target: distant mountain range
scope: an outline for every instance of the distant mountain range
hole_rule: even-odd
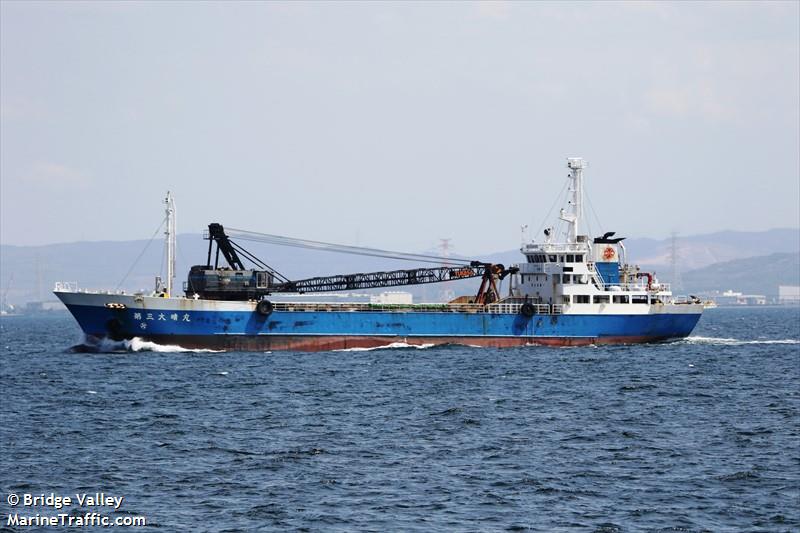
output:
[[[686,272],[722,262],[777,253],[800,253],[800,228],[782,228],[756,232],[725,231],[716,233],[686,236],[677,235],[675,239],[678,271]],[[638,264],[664,275],[671,271],[672,239],[631,238],[623,241],[628,253],[629,262]],[[519,258],[519,250],[513,250],[493,254],[492,257],[501,258],[506,262],[517,262]]]
[[[155,275],[164,272],[163,242],[159,239],[151,241],[123,241],[76,242],[43,246],[20,246],[0,245],[0,297],[13,304],[53,299],[51,292],[55,281],[75,281],[83,288],[137,290],[152,289]],[[800,229],[775,229],[761,232],[726,232],[677,238],[678,265],[686,292],[730,289],[769,295],[777,293],[777,284],[800,285],[800,269],[797,258],[800,251]],[[247,243],[247,249],[290,278],[299,279],[319,275],[413,268],[421,265],[384,259]],[[631,261],[658,272],[661,281],[672,281],[670,258],[672,239],[631,239],[625,241]],[[179,289],[191,265],[205,263],[209,243],[198,234],[185,234],[178,237],[177,282]],[[476,279],[463,282],[393,289],[412,291],[417,299],[436,300],[448,289],[460,295],[476,291]],[[517,249],[475,258],[512,265],[523,259]]]
[[[800,253],[800,229],[791,229],[785,228],[759,232],[743,232],[727,231],[709,234],[683,237],[679,235],[675,238],[679,268],[684,272],[702,268],[714,264],[752,257],[764,256],[776,253]],[[632,239],[626,242],[633,262],[649,267],[658,266],[662,267],[671,265],[672,239],[657,240],[647,239]]]
[[[759,294],[773,297],[777,295],[777,286],[782,285],[800,285],[800,253],[778,253],[773,254],[717,263],[682,274],[682,280],[683,292],[690,293],[733,290],[747,294]]]

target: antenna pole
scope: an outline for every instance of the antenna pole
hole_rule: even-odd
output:
[[[167,221],[165,234],[165,238],[167,250],[167,279],[166,281],[167,297],[171,297],[173,291],[173,287],[175,274],[176,229],[175,210],[175,206],[174,199],[168,190],[165,200],[166,209],[165,209]]]
[[[569,177],[572,181],[571,188],[572,194],[572,198],[569,203],[571,208],[569,213],[562,208],[560,218],[569,223],[568,242],[575,243],[579,234],[579,221],[583,214],[583,170],[587,165],[585,161],[581,158],[568,158],[568,167],[570,171]]]

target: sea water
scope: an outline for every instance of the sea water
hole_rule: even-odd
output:
[[[70,350],[81,338],[76,324],[67,314],[41,318],[7,317],[0,320],[2,408],[0,412],[0,530],[32,530],[6,524],[10,513],[57,514],[47,507],[27,508],[8,505],[8,495],[124,497],[120,508],[91,508],[106,516],[142,516],[162,531],[368,530],[373,531],[800,531],[800,308],[721,308],[707,310],[690,339],[658,344],[564,348],[538,347],[495,349],[453,346],[420,348],[397,345],[384,349],[309,353],[195,352],[136,340],[106,345],[104,354]],[[71,514],[85,513],[73,503]]]

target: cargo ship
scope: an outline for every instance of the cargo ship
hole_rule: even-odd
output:
[[[161,344],[187,348],[247,351],[299,350],[308,351],[382,347],[402,343],[410,345],[460,344],[484,347],[505,347],[527,345],[569,346],[595,344],[659,342],[688,336],[702,315],[703,305],[698,299],[674,299],[669,286],[627,261],[624,238],[609,232],[593,237],[584,232],[584,159],[568,158],[567,205],[560,210],[556,227],[545,227],[541,242],[526,241],[521,245],[522,262],[507,267],[500,264],[332,244],[224,228],[218,223],[209,224],[207,262],[191,267],[181,295],[174,292],[175,205],[169,192],[165,201],[167,273],[164,283],[157,277],[155,289],[148,294],[83,290],[70,283],[56,283],[55,293],[76,319],[89,343],[137,338]],[[324,276],[298,280],[289,279],[244,248],[241,239],[437,264],[422,268]],[[385,304],[276,301],[277,294],[306,294],[448,282],[474,278],[478,291],[446,303]]]

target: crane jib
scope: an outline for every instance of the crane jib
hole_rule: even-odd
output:
[[[275,292],[321,292],[412,285],[442,282],[483,276],[483,269],[474,267],[439,267],[437,268],[424,268],[383,272],[360,273],[356,274],[325,276],[289,282],[275,287]]]
[[[342,246],[344,253],[357,253],[362,249],[365,255],[388,257],[398,259],[445,263],[452,264],[433,267],[315,277],[301,280],[290,280],[235,242],[226,234],[222,225],[215,223],[209,225],[208,239],[209,243],[207,264],[192,266],[186,286],[186,296],[197,295],[204,299],[227,300],[257,300],[274,293],[300,293],[323,292],[415,285],[483,277],[481,293],[493,283],[493,279],[502,279],[517,269],[507,269],[502,265],[460,259],[442,258],[420,254],[414,254],[348,246]],[[337,251],[338,245],[308,241],[297,240],[281,237],[285,241],[312,243],[311,247],[325,244],[325,251]],[[252,263],[255,268],[245,268],[242,257]],[[220,253],[229,267],[219,265]],[[212,267],[213,243],[217,248]],[[278,237],[267,235],[273,241]],[[251,232],[247,235],[258,235]]]

